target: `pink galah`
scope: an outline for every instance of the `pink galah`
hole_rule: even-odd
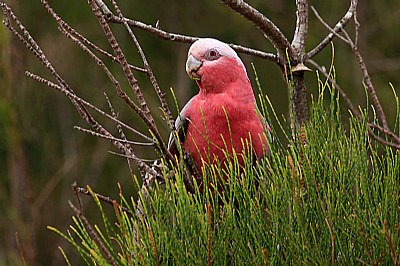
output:
[[[266,135],[269,135],[269,127],[257,110],[255,98],[244,64],[233,49],[223,42],[209,38],[203,38],[193,43],[189,50],[186,65],[186,70],[189,76],[196,81],[200,92],[185,105],[176,121],[175,126],[178,131],[184,152],[190,154],[200,175],[195,177],[201,187],[204,166],[220,162],[222,166],[227,158],[226,154],[232,154],[233,148],[239,157],[239,163],[244,164],[241,155],[247,148],[243,143],[249,143],[256,158],[260,158],[269,153]],[[171,152],[178,154],[171,134],[169,144]]]

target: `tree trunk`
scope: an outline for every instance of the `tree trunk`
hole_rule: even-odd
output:
[[[308,120],[308,110],[307,99],[306,94],[307,96],[307,90],[304,78],[304,71],[301,71],[293,73],[293,81],[294,87],[292,103],[293,103],[295,113],[296,117],[296,125],[298,129]]]

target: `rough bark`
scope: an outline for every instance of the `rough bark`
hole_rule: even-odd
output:
[[[292,101],[294,106],[294,110],[296,115],[296,125],[298,126],[302,126],[308,119],[308,111],[307,98],[306,96],[307,90],[304,78],[304,71],[300,71],[293,74],[293,80],[294,88],[293,97]]]

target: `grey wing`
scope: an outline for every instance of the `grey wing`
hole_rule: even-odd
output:
[[[171,132],[169,136],[168,145],[168,150],[173,154],[178,154],[177,145],[176,140],[175,142],[176,131],[180,143],[183,143],[188,125],[189,123],[189,117],[188,110],[193,98],[191,98],[186,104],[181,111],[179,115],[175,121],[175,132]]]

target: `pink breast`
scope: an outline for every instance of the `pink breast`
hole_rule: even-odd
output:
[[[229,114],[229,128],[225,114],[213,112],[206,116],[206,112],[201,113],[197,112],[191,114],[191,121],[188,126],[186,142],[184,146],[185,150],[191,154],[196,164],[197,169],[202,173],[201,169],[204,161],[207,164],[212,164],[218,161],[223,164],[226,160],[225,151],[232,155],[232,147],[239,156],[239,161],[242,165],[243,161],[240,155],[243,153],[243,148],[242,139],[246,144],[246,141],[250,143],[250,135],[253,150],[258,158],[262,157],[267,152],[266,147],[267,143],[265,138],[263,126],[253,108],[249,110],[242,110],[237,113],[233,111]]]

